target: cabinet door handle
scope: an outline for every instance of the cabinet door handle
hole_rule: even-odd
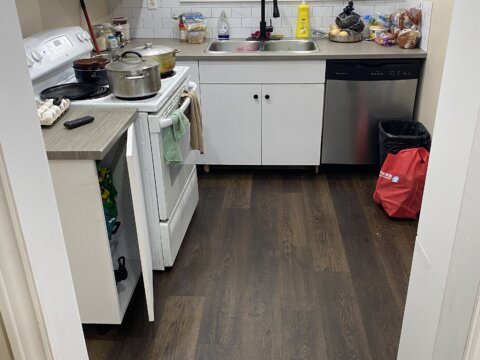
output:
[[[256,93],[253,97],[255,100],[259,98],[259,97]]]
[[[268,95],[265,95],[265,99],[268,100],[270,99],[270,95],[266,94]]]

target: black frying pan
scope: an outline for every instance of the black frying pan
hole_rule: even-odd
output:
[[[100,85],[83,82],[77,83],[71,83],[59,85],[48,88],[44,90],[40,93],[40,98],[43,100],[55,98],[66,98],[72,100],[81,100],[87,98],[96,92],[98,88],[103,87]]]

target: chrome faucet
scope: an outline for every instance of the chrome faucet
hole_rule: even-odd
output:
[[[259,39],[262,40],[266,40],[267,38],[267,32],[271,32],[273,31],[273,27],[270,20],[270,26],[267,27],[265,17],[265,12],[266,0],[261,0],[261,12],[260,31],[260,35]],[[273,0],[273,17],[276,18],[280,17],[277,0]]]

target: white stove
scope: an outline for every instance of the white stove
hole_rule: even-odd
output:
[[[134,107],[143,112],[159,112],[177,89],[186,87],[189,79],[188,72],[188,67],[182,66],[178,66],[174,68],[175,74],[167,78],[161,80],[161,88],[157,95],[149,98],[134,100],[119,99],[112,94],[94,99],[82,100],[73,101],[73,104],[77,106],[93,106],[128,107]],[[67,82],[76,82],[75,78],[73,77]]]
[[[176,66],[174,75],[161,81],[161,88],[156,96],[139,100],[127,100],[116,98],[112,94],[94,99],[72,101],[72,107],[96,106],[94,107],[134,107],[139,111],[133,128],[139,139],[140,157],[143,187],[145,198],[152,254],[153,268],[159,270],[172,266],[198,202],[198,186],[195,162],[196,154],[190,148],[190,133],[188,128],[180,144],[183,160],[182,165],[168,165],[163,158],[162,128],[166,119],[173,110],[179,108],[180,94],[187,89],[196,89],[196,84],[189,82],[188,67]],[[85,57],[90,57],[90,53],[93,48],[87,33],[78,27],[69,27],[47,31],[37,34],[24,40],[24,45],[29,61],[30,72],[35,95],[39,97],[40,92],[48,87],[66,83],[76,82],[72,65],[74,60]]]

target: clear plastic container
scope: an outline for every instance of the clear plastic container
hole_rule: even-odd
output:
[[[200,44],[204,42],[205,40],[205,31],[201,30],[203,31],[189,31],[188,34],[188,43],[193,44]]]

